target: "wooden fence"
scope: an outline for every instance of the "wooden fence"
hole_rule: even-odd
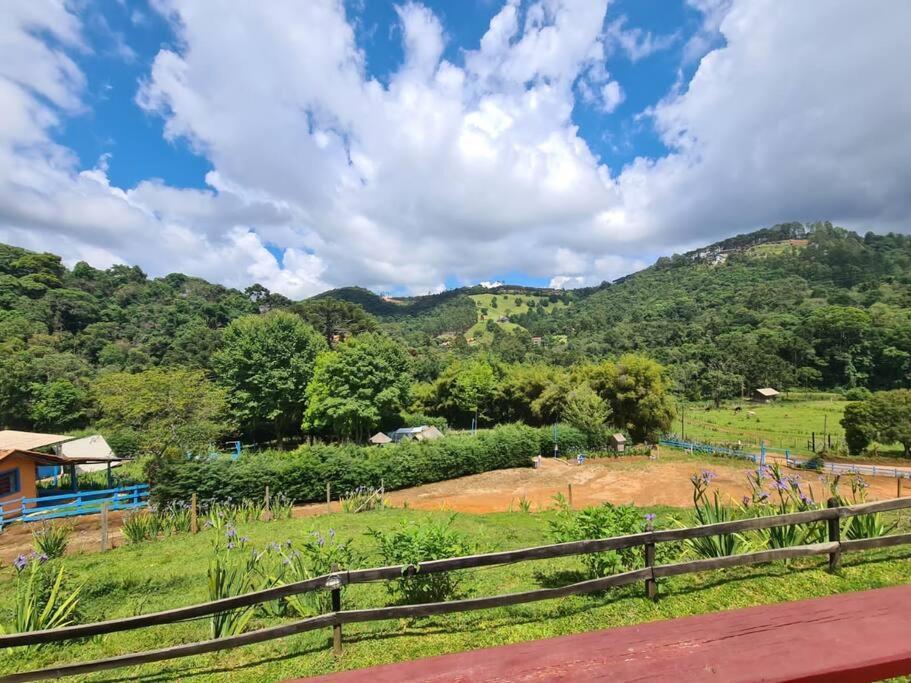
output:
[[[404,565],[336,572],[297,583],[280,586],[225,599],[155,613],[42,631],[0,635],[0,648],[36,645],[179,622],[318,590],[331,590],[333,611],[294,622],[228,637],[91,661],[7,675],[0,681],[11,682],[41,680],[169,660],[263,642],[331,626],[336,651],[340,651],[342,624],[427,616],[494,608],[596,592],[643,581],[646,596],[656,598],[658,580],[686,574],[826,554],[830,571],[838,568],[842,553],[911,544],[911,533],[856,540],[841,540],[840,518],[911,508],[911,498],[902,498],[840,507],[833,498],[825,509],[745,519],[689,528],[656,530],[619,537],[574,542],[424,562],[416,566]],[[417,574],[428,574],[616,550],[642,546],[645,563],[643,568],[563,586],[510,594],[433,603],[350,610],[341,610],[341,588],[347,585],[392,580]],[[665,565],[655,565],[655,544],[791,525],[826,522],[828,540],[824,542]]]

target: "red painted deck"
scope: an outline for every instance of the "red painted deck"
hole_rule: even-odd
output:
[[[778,682],[783,681],[856,683],[911,673],[911,585],[773,605],[726,611],[448,655],[352,671],[311,679],[325,683],[412,683],[536,681],[669,681]]]

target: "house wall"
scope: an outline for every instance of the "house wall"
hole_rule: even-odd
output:
[[[13,470],[18,470],[20,490],[10,495],[0,497],[0,506],[4,506],[5,515],[12,508],[7,508],[6,504],[24,497],[32,498],[37,496],[37,472],[35,462],[29,458],[14,454],[0,461],[0,474]]]

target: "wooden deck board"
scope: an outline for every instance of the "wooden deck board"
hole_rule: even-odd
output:
[[[722,681],[729,683],[796,681],[858,683],[911,673],[911,585],[794,602],[719,612],[429,658],[312,678],[322,683],[451,683],[523,681]]]

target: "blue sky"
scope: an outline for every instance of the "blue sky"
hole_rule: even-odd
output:
[[[430,0],[421,3],[378,0],[283,0],[239,5],[228,0],[113,0],[104,3],[10,0],[0,21],[12,40],[0,49],[0,115],[12,123],[0,137],[0,240],[61,253],[67,262],[136,263],[155,276],[178,270],[239,287],[257,281],[297,298],[349,283],[397,293],[430,291],[487,280],[574,287],[616,278],[651,263],[658,256],[785,220],[829,219],[860,230],[905,230],[908,217],[909,90],[896,55],[905,50],[895,6],[880,0],[861,5],[813,0],[785,5],[754,0]]]

